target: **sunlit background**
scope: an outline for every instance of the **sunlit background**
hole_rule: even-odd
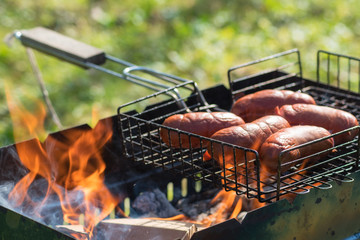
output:
[[[297,47],[300,50],[305,78],[314,79],[316,52],[320,49],[360,57],[360,2],[355,0],[344,1],[326,0],[313,1],[237,0],[197,0],[137,0],[38,0],[34,1],[18,0],[0,0],[0,35],[2,39],[15,30],[29,29],[38,26],[46,27],[104,50],[108,54],[136,64],[196,81],[201,89],[218,84],[228,85],[226,75],[227,69],[233,66]],[[36,56],[52,102],[62,124],[67,128],[85,123],[91,123],[96,118],[102,118],[115,115],[118,106],[148,94],[144,89],[120,79],[110,77],[80,68],[37,52]],[[0,94],[0,142],[1,146],[13,143],[13,128],[6,101],[4,87],[7,86],[11,95],[31,110],[36,104],[37,100],[42,100],[42,95],[33,73],[24,47],[17,41],[13,41],[10,48],[4,41],[0,45],[0,85],[2,90]],[[59,130],[48,116],[45,129],[50,132]]]

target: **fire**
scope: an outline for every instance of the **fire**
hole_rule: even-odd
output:
[[[255,199],[249,199],[243,195],[239,195],[234,191],[227,191],[223,188],[212,200],[209,204],[217,206],[214,212],[201,221],[202,225],[208,227],[232,218],[238,218],[238,217],[242,211],[247,211],[256,209],[262,207],[267,203],[262,203]],[[246,184],[246,174],[248,177],[248,184],[255,184],[255,182],[251,180],[255,178],[253,170],[254,166],[252,162],[248,164],[248,169],[241,165],[237,166],[237,174],[234,173],[234,167],[230,164],[226,164],[225,169],[225,173],[226,177],[230,179],[235,180],[235,175],[237,179],[237,183]],[[233,183],[233,187],[235,187],[235,183]],[[231,182],[229,185],[231,186]]]
[[[31,206],[38,217],[43,217],[41,213],[42,206],[46,204],[49,199],[56,195],[61,204],[64,221],[70,224],[83,224],[85,230],[91,238],[93,229],[96,224],[110,214],[120,201],[119,197],[115,197],[106,186],[104,182],[104,172],[106,166],[101,156],[100,150],[112,138],[112,124],[111,119],[98,122],[95,128],[91,129],[73,129],[61,132],[62,136],[61,139],[50,134],[43,143],[38,140],[40,136],[45,136],[44,124],[46,113],[44,106],[39,102],[37,105],[36,115],[30,113],[23,106],[17,106],[8,91],[6,91],[7,101],[12,120],[14,124],[14,137],[16,142],[24,137],[32,137],[37,139],[24,142],[17,143],[16,147],[19,157],[23,164],[29,171],[15,186],[9,195],[9,201],[15,208],[22,205]],[[40,201],[29,194],[29,190],[39,176],[45,179],[47,183],[45,194]]]
[[[204,227],[209,227],[223,222],[227,220],[232,218],[239,219],[242,212],[246,212],[252,210],[262,207],[266,205],[266,203],[260,202],[256,199],[252,198],[251,200],[244,195],[238,195],[234,190],[226,191],[225,189],[221,189],[211,200],[209,204],[209,210],[206,212],[198,216],[197,219],[191,219],[185,215],[181,214],[168,218],[151,218],[154,219],[159,219],[173,221],[183,221],[192,223],[200,225]],[[225,169],[225,174],[227,178],[235,182],[235,176],[237,176],[237,182],[240,183],[245,184],[245,175],[246,169],[239,163],[237,175],[234,172],[234,167],[230,164],[226,164]],[[235,183],[228,183],[229,187],[235,187]],[[248,177],[253,169],[252,167],[250,171],[248,169]],[[250,184],[255,184],[255,182],[251,182]],[[248,179],[254,179],[254,175],[253,177]],[[253,164],[249,164],[249,165],[253,166]],[[234,184],[233,186],[230,184]]]
[[[166,218],[150,218],[157,220],[180,221],[188,222],[200,225],[203,227],[209,227],[223,222],[229,219],[233,218],[238,219],[241,213],[242,212],[256,209],[262,207],[267,203],[261,203],[256,199],[248,199],[243,196],[237,195],[235,191],[226,191],[222,188],[217,194],[211,201],[209,205],[209,212],[199,215],[197,219],[192,219],[183,214],[180,214],[172,217]]]
[[[5,91],[8,107],[14,128],[17,131],[14,131],[14,139],[17,141],[21,141],[26,138],[37,137],[43,137],[47,134],[44,128],[44,124],[46,115],[46,111],[44,105],[40,101],[36,102],[36,109],[34,113],[29,112],[22,106],[18,106],[10,94],[9,88],[5,83]]]
[[[253,210],[262,207],[267,204],[263,202],[259,202],[256,198],[249,199],[244,195],[238,195],[234,190],[227,191],[223,189],[218,192],[218,194],[210,201],[210,206],[214,206],[211,210],[210,214],[202,219],[197,223],[205,226],[203,227],[208,227],[225,221],[232,218],[238,219],[241,213],[241,212]],[[254,162],[251,161],[246,165],[239,163],[235,169],[232,163],[228,163],[225,166],[225,170],[222,174],[222,176],[231,181],[234,183],[228,182],[227,184],[231,187],[235,188],[235,186],[241,187],[235,183],[246,185],[244,184],[256,185],[256,178]],[[224,178],[223,180],[222,180],[224,185]]]
[[[321,181],[316,181],[308,185],[306,182],[301,185],[299,184],[297,189],[293,190],[282,196],[281,196],[280,200],[281,199],[283,198],[288,200],[289,202],[293,202],[297,195],[298,194],[306,193],[306,192],[314,187],[316,187],[322,185]],[[305,159],[298,168],[295,174],[285,180],[285,183],[290,185],[298,181],[300,181],[308,174],[306,169],[308,165],[309,159]]]
[[[237,195],[236,192],[232,191],[227,192],[223,188],[212,200],[210,204],[213,205],[217,204],[216,210],[200,222],[206,227],[208,227],[217,223],[220,223],[228,219],[233,218],[237,218],[237,217],[240,213],[242,209],[242,202],[243,204],[242,198]]]

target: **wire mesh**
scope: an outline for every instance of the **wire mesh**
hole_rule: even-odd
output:
[[[148,107],[142,112],[131,111],[127,112],[122,111],[123,106],[118,108],[119,128],[123,142],[124,154],[137,162],[166,170],[174,170],[179,174],[223,187],[227,191],[235,191],[239,195],[244,194],[249,198],[256,198],[261,202],[270,202],[285,198],[291,198],[297,194],[305,194],[313,188],[329,189],[333,181],[342,182],[352,182],[351,178],[346,175],[357,170],[359,157],[359,135],[350,141],[337,145],[330,149],[323,150],[329,153],[323,158],[323,152],[316,152],[287,163],[282,162],[281,157],[287,153],[327,139],[320,139],[286,150],[280,154],[277,174],[269,174],[263,171],[261,160],[257,151],[208,138],[162,125],[163,121],[168,117],[179,113],[209,111],[217,111],[216,105],[210,105],[200,101],[197,91],[192,91],[190,95],[181,98],[187,107],[178,104],[179,99],[170,99]],[[301,78],[301,66],[298,73],[292,74],[283,72],[283,68],[276,68],[271,71],[262,71],[258,74],[255,73],[248,77],[242,77],[235,79],[229,79],[232,90],[233,96],[257,91],[263,89],[287,89],[304,92],[312,96],[319,105],[329,106],[347,111],[360,118],[360,95],[339,87]],[[185,136],[188,142],[198,141],[201,146],[196,148],[180,146],[172,146],[165,143],[161,137],[160,131],[174,132],[179,141]],[[145,101],[174,89],[168,89],[138,100]],[[350,131],[359,132],[359,126],[329,136],[345,134]],[[237,70],[258,64],[263,61],[257,61],[235,68]],[[300,60],[298,52],[293,50],[285,54],[296,54],[296,59]],[[313,163],[307,159],[321,158]],[[267,62],[275,58],[265,58]],[[183,88],[179,85],[173,88]],[[294,65],[300,65],[299,61]],[[211,158],[205,158],[206,154]]]
[[[320,82],[325,83],[330,86],[332,86],[349,91],[353,92],[358,93],[360,92],[360,59],[353,57],[341,54],[334,53],[322,50],[319,50],[317,54],[317,81]]]

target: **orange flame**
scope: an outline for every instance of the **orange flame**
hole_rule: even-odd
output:
[[[41,206],[47,201],[51,194],[56,193],[60,201],[64,220],[71,224],[81,224],[81,216],[83,216],[84,226],[85,230],[91,239],[93,229],[96,224],[107,216],[116,206],[120,201],[119,197],[115,197],[106,186],[104,182],[104,172],[106,166],[101,156],[101,148],[112,138],[112,123],[110,118],[103,121],[99,121],[94,129],[72,129],[60,132],[63,136],[61,141],[51,134],[42,144],[38,139],[17,143],[16,148],[19,156],[24,166],[28,168],[29,173],[20,180],[9,195],[9,201],[16,207],[22,204],[30,205],[36,209],[41,209]],[[21,106],[17,106],[11,97],[8,90],[6,90],[7,101],[12,120],[14,124],[14,135],[15,141],[24,137],[34,137],[45,136],[44,123],[46,112],[44,107],[41,103],[37,103],[37,114],[33,115]],[[28,193],[29,188],[38,175],[47,180],[47,188],[45,197],[39,202],[31,199],[31,197]],[[41,217],[40,212],[36,212],[37,216]]]
[[[261,203],[256,200],[258,199],[248,199],[243,196],[237,195],[235,191],[226,191],[222,188],[217,194],[211,201],[209,205],[210,210],[208,215],[204,214],[197,217],[199,218],[195,220],[190,218],[183,214],[180,214],[172,217],[166,218],[150,218],[157,220],[180,221],[189,222],[195,224],[201,225],[203,227],[209,227],[223,222],[229,219],[233,218],[237,219],[242,211],[244,211],[244,204],[245,206],[245,211],[253,210],[261,207],[266,205],[266,203]]]
[[[209,227],[223,222],[229,219],[233,218],[238,219],[242,211],[247,211],[256,209],[262,207],[266,205],[266,203],[259,202],[257,199],[249,199],[243,195],[238,195],[234,190],[226,191],[225,189],[221,189],[214,198],[210,201],[209,206],[209,212],[198,216],[198,219],[194,220],[182,214],[167,218],[151,218],[154,219],[159,219],[173,221],[181,221],[188,222],[200,225],[204,227]],[[245,172],[248,171],[248,175],[254,175],[253,168],[246,169],[240,163],[237,167],[237,173],[235,174],[235,169],[233,164],[228,163],[225,165],[225,169],[221,176],[226,176],[228,183],[228,187],[235,188],[235,183],[230,182],[232,181],[235,182],[235,176],[237,177],[237,182],[240,183],[245,184]],[[255,181],[250,181],[254,176],[249,177],[250,184],[255,184]],[[222,180],[224,184],[224,179],[222,179]]]
[[[14,128],[17,131],[14,131],[14,139],[17,141],[21,141],[25,138],[39,137],[43,137],[46,133],[44,129],[44,123],[46,115],[46,111],[44,105],[40,101],[35,103],[37,108],[35,113],[31,113],[26,110],[23,106],[18,106],[10,94],[9,88],[5,83],[5,91],[8,107]]]
[[[215,204],[215,203],[220,201],[221,202],[217,204],[217,208],[214,213],[211,214],[201,221],[204,226],[208,227],[217,223],[220,223],[230,218],[237,218],[242,209],[242,200],[238,195],[237,196],[235,191],[231,191],[227,192],[223,188],[212,200],[210,204]]]

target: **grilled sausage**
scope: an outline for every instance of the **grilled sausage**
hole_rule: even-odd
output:
[[[192,112],[190,113],[172,115],[164,120],[163,125],[169,127],[184,131],[190,133],[196,134],[205,137],[209,137],[220,129],[238,125],[245,124],[242,118],[232,113],[228,112],[214,112],[210,113],[206,112]],[[190,137],[186,134],[183,134],[176,131],[172,131],[165,128],[161,128],[160,133],[162,140],[169,146],[176,148],[189,148],[190,146],[189,142],[191,141],[191,148],[197,148],[201,146],[200,142],[200,138],[194,137]],[[205,147],[206,142],[203,142],[204,146]]]
[[[247,123],[240,126],[236,126],[222,129],[213,134],[210,138],[217,140],[257,151],[265,139],[279,130],[290,126],[284,118],[274,115],[270,115],[258,119],[250,123]],[[207,151],[204,156],[204,161],[208,160],[212,157],[222,166],[229,164],[234,166],[234,149],[228,146],[224,146],[214,141],[212,144],[208,143]],[[248,160],[256,158],[254,152],[246,151],[236,149],[235,153],[236,155],[236,163],[241,163],[245,161],[245,155]]]
[[[282,151],[303,144],[332,135],[325,128],[314,126],[304,125],[300,125],[280,130],[267,138],[260,148],[259,153],[261,165],[263,167],[270,173],[277,173],[279,157]],[[285,153],[281,156],[281,171],[283,172],[287,170],[300,162],[295,160],[301,158],[306,158],[307,163],[310,163],[318,160],[330,153],[327,149],[334,147],[334,141],[332,137],[324,140],[314,142],[308,145],[290,151]],[[312,154],[317,154],[308,158],[306,157]],[[326,151],[320,154],[321,151]]]
[[[322,127],[326,129],[333,134],[341,131],[358,125],[358,122],[355,116],[348,112],[330,107],[314,105],[304,104],[296,104],[292,105],[285,105],[278,109],[277,114],[285,118],[292,125],[312,125]],[[334,137],[335,144],[346,142],[352,140],[358,133],[357,129],[352,131],[349,131]]]
[[[269,89],[256,92],[252,94],[246,95],[237,100],[233,105],[230,111],[243,118],[245,122],[249,122],[266,115],[271,115],[275,114],[275,108],[280,107],[286,104],[304,103],[311,104],[315,104],[315,100],[309,95],[304,93],[299,92],[295,92],[288,90],[276,90]]]

